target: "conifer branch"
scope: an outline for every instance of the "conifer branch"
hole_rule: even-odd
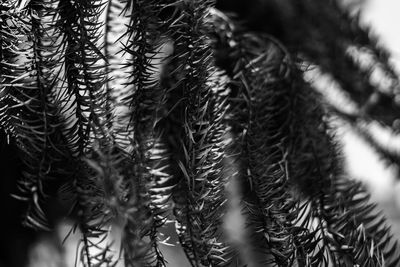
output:
[[[169,94],[167,103],[169,115],[167,124],[170,130],[166,131],[169,135],[169,143],[175,156],[174,171],[177,184],[173,196],[175,204],[174,214],[178,223],[177,228],[179,239],[192,266],[214,266],[227,265],[230,259],[229,252],[225,244],[221,242],[220,228],[225,202],[224,183],[222,164],[223,155],[225,147],[223,137],[225,130],[222,120],[226,109],[224,97],[226,93],[226,85],[223,77],[213,65],[212,54],[207,36],[208,29],[205,23],[205,19],[212,1],[197,1],[183,2],[174,3],[176,8],[175,19],[171,25],[174,51],[166,76],[168,77],[167,87]]]
[[[192,266],[231,266],[237,253],[226,241],[221,224],[226,210],[225,186],[228,178],[241,180],[243,215],[246,219],[251,249],[264,253],[259,263],[276,266],[396,266],[400,263],[399,249],[384,218],[369,201],[369,196],[360,184],[349,179],[343,172],[339,146],[329,120],[332,112],[348,122],[391,164],[400,164],[398,155],[377,141],[364,123],[380,121],[390,126],[398,114],[398,78],[389,62],[389,54],[355,17],[338,5],[338,1],[248,0],[260,4],[256,14],[276,10],[279,17],[263,16],[274,24],[254,25],[257,19],[241,16],[240,24],[214,8],[214,1],[157,0],[32,0],[21,3],[5,0],[0,3],[0,128],[16,141],[24,175],[18,179],[19,199],[28,202],[27,226],[44,229],[51,229],[48,211],[53,199],[63,201],[62,205],[69,206],[81,232],[80,261],[83,266],[114,266],[118,263],[111,251],[110,228],[115,219],[124,221],[120,255],[126,266],[167,266],[159,246],[160,228],[173,208],[179,240]],[[342,112],[336,106],[326,108],[323,100],[304,79],[303,62],[310,62],[334,80],[359,108],[353,114]],[[387,85],[376,80],[377,73],[389,81]],[[174,48],[172,55],[163,54],[169,44]],[[227,172],[226,162],[232,163],[232,172]],[[321,23],[315,28],[314,20]]]
[[[58,82],[60,65],[58,52],[56,44],[58,32],[51,20],[54,14],[53,2],[43,3],[36,1],[31,1],[25,9],[19,11],[13,7],[9,10],[13,15],[4,21],[8,23],[11,18],[14,29],[17,37],[28,42],[24,44],[11,41],[6,50],[8,65],[6,60],[1,62],[5,68],[4,73],[9,73],[2,82],[6,93],[4,100],[8,102],[4,115],[9,118],[8,124],[18,136],[19,153],[24,165],[24,177],[19,184],[21,199],[29,201],[28,211],[26,217],[26,224],[39,228],[49,229],[44,208],[46,202],[63,180],[68,179],[70,163],[70,155],[67,148],[63,143],[64,139],[60,127],[58,102],[53,99],[52,95]]]
[[[169,187],[164,186],[170,175],[165,172],[167,160],[166,151],[163,147],[158,126],[158,118],[160,110],[163,106],[165,92],[161,89],[157,72],[160,65],[155,62],[161,60],[160,52],[166,33],[161,31],[162,25],[159,16],[163,6],[157,1],[143,1],[132,0],[125,3],[123,14],[130,18],[127,30],[124,35],[128,41],[124,46],[123,51],[129,58],[126,63],[126,70],[132,70],[125,85],[128,89],[121,102],[130,110],[126,115],[127,126],[126,137],[130,142],[133,163],[132,172],[133,177],[128,189],[127,209],[125,215],[127,219],[124,231],[125,239],[123,243],[125,258],[125,265],[130,266],[165,266],[165,261],[158,247],[158,228],[162,226],[166,219],[165,217],[169,206],[168,202],[170,193]],[[138,224],[138,217],[142,219]]]
[[[251,225],[259,225],[259,232],[264,231],[265,236],[262,243],[257,235],[254,242],[274,258],[267,258],[269,262],[278,266],[296,263],[304,266],[314,265],[321,266],[352,264],[383,266],[385,261],[395,263],[398,259],[395,253],[397,246],[393,244],[383,218],[373,213],[365,192],[348,180],[340,178],[341,172],[340,161],[334,139],[330,135],[330,131],[324,119],[324,114],[317,96],[303,80],[299,72],[292,63],[277,58],[280,51],[287,55],[287,51],[281,50],[282,46],[267,35],[263,40],[254,35],[237,33],[232,23],[217,16],[216,23],[222,23],[231,29],[230,36],[216,32],[218,42],[215,46],[223,51],[229,51],[224,65],[238,87],[231,96],[232,105],[239,108],[230,110],[233,115],[231,123],[238,136],[237,141],[242,140],[242,176],[250,180],[250,194],[256,194],[251,198],[247,198],[247,203]],[[364,234],[374,228],[380,229],[377,235]],[[272,162],[261,164],[256,164],[260,159]],[[253,133],[264,133],[259,140]],[[265,202],[266,197],[275,197],[273,201]],[[272,42],[276,49],[266,49]],[[254,127],[264,127],[257,130],[253,132]],[[363,217],[363,211],[369,216]],[[383,244],[377,247],[372,244]]]
[[[111,123],[113,110],[110,105],[112,100],[109,96],[110,90],[107,86],[107,70],[105,66],[107,60],[100,49],[103,36],[101,29],[102,25],[100,17],[104,10],[106,4],[102,1],[78,1],[60,0],[58,7],[60,17],[58,24],[64,34],[63,44],[65,52],[65,62],[66,92],[71,102],[68,111],[72,111],[69,124],[65,125],[66,129],[65,134],[71,144],[70,148],[80,161],[79,165],[85,175],[76,171],[72,183],[77,199],[76,207],[79,217],[79,226],[83,236],[83,242],[81,262],[89,267],[95,264],[105,264],[110,265],[115,264],[108,254],[109,244],[100,249],[95,242],[106,238],[109,233],[103,229],[107,227],[114,215],[111,210],[117,199],[122,198],[122,189],[119,184],[121,180],[119,176],[122,171],[119,167],[119,161],[122,156],[120,152],[115,149],[114,135]],[[97,255],[91,255],[91,249],[98,247],[102,252]]]
[[[398,116],[400,110],[394,98],[398,93],[399,81],[398,76],[389,60],[390,53],[383,46],[378,43],[378,39],[369,27],[361,26],[359,14],[352,15],[350,11],[342,7],[340,0],[331,0],[324,2],[315,0],[303,1],[282,0],[284,1],[268,0],[243,2],[237,1],[232,2],[221,0],[217,5],[225,11],[235,11],[245,30],[254,30],[272,35],[279,40],[293,53],[300,55],[304,59],[319,66],[324,73],[331,74],[342,89],[346,93],[361,107],[359,117],[365,120],[376,120],[392,127],[397,127],[393,124]],[[366,57],[369,64],[364,64]]]

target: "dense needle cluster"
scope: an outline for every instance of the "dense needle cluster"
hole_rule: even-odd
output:
[[[240,182],[241,206],[250,250],[258,252],[253,264],[264,266],[396,266],[400,263],[399,249],[383,217],[369,201],[368,193],[343,171],[340,148],[331,122],[333,117],[348,122],[391,164],[400,164],[398,155],[379,144],[369,130],[368,123],[377,121],[396,131],[398,112],[398,78],[389,63],[389,54],[377,44],[377,40],[337,1],[253,0],[246,8],[239,2],[188,0],[36,0],[21,2],[2,0],[0,7],[0,129],[17,151],[22,168],[15,197],[28,204],[24,214],[24,225],[43,230],[52,230],[54,205],[64,211],[62,215],[73,218],[82,235],[79,260],[85,266],[114,266],[122,261],[125,266],[167,266],[160,247],[162,227],[169,220],[174,221],[179,241],[191,266],[244,266],[246,258],[223,230],[223,220],[228,208],[226,186],[232,178]],[[352,113],[325,98],[316,84],[305,79],[309,64],[318,69],[318,77],[329,76],[356,107]],[[110,235],[109,227],[117,223],[122,225],[121,252],[118,258],[103,241]],[[260,26],[254,21],[271,13]],[[391,82],[382,83],[378,76]]]

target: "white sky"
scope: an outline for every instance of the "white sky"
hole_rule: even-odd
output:
[[[399,16],[400,8],[400,0],[367,0],[366,4],[364,8],[363,20],[367,23],[373,26],[376,32],[381,38],[383,42],[392,52],[395,60],[399,70],[400,68],[400,14]]]

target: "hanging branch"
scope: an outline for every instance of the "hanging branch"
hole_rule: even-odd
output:
[[[362,26],[360,11],[352,15],[349,10],[340,5],[337,1],[329,1],[329,5],[326,6],[334,19],[337,21],[336,24],[341,26],[340,35],[348,39],[344,43],[347,47],[347,53],[360,70],[361,74],[365,74],[366,79],[374,86],[374,91],[369,97],[363,108],[363,112],[391,126],[400,113],[400,108],[395,98],[399,91],[399,80],[398,75],[390,61],[390,53],[385,47],[380,44],[378,36],[374,33],[370,27],[366,26]],[[364,61],[368,61],[367,64],[363,64]]]
[[[250,181],[250,193],[257,196],[247,199],[251,225],[259,225],[259,232],[264,231],[264,250],[274,257],[266,259],[271,263],[279,265],[291,265],[295,261],[302,266],[316,265],[321,266],[351,264],[383,266],[383,262],[396,264],[398,257],[395,251],[398,249],[391,238],[384,219],[373,211],[373,207],[368,202],[368,195],[356,184],[347,179],[341,178],[341,167],[335,142],[330,135],[318,97],[303,80],[301,72],[288,62],[279,58],[277,50],[286,52],[279,43],[267,36],[263,39],[250,34],[242,34],[225,21],[217,17],[216,24],[224,24],[224,29],[231,27],[231,33],[225,36],[217,31],[217,43],[215,47],[221,51],[218,55],[227,57],[220,60],[233,77],[233,86],[237,85],[237,90],[233,89],[230,100],[236,109],[232,109],[232,127],[240,137],[236,141],[243,140],[241,155],[243,168],[242,175]],[[260,237],[253,242],[260,247]],[[267,48],[272,42],[276,50]],[[264,88],[260,86],[264,84],[271,86]],[[266,202],[267,197],[275,199]],[[264,164],[256,164],[260,159]],[[262,138],[257,139],[257,132]],[[378,229],[375,236],[373,229]]]
[[[395,100],[399,90],[399,79],[389,60],[390,53],[378,43],[378,39],[368,27],[361,26],[359,15],[351,15],[350,11],[342,7],[338,0],[320,1],[315,0],[299,1],[285,0],[281,1],[271,0],[250,0],[246,2],[219,0],[217,6],[223,10],[236,12],[244,27],[249,30],[255,30],[273,35],[278,39],[292,52],[319,66],[323,72],[332,75],[342,88],[361,108],[358,116],[365,120],[376,120],[394,128],[396,127],[394,123],[400,113],[399,107]],[[367,60],[368,64],[362,63]]]
[[[52,97],[53,91],[58,79],[60,65],[56,42],[58,33],[50,18],[55,14],[50,3],[43,3],[32,0],[25,10],[18,10],[10,5],[8,10],[11,16],[5,19],[6,24],[11,23],[12,27],[6,27],[4,32],[8,32],[25,41],[25,43],[10,39],[4,50],[6,56],[2,62],[4,73],[8,73],[2,81],[4,87],[5,123],[6,128],[18,136],[17,141],[20,151],[19,153],[24,165],[23,176],[19,184],[20,194],[19,198],[29,202],[25,223],[33,227],[46,229],[50,228],[45,213],[45,207],[57,187],[68,178],[70,167],[72,162],[67,148],[64,144],[60,125],[58,104]]]
[[[252,245],[267,254],[266,264],[275,264],[279,266],[292,265],[301,252],[296,249],[296,237],[304,231],[296,227],[296,223],[298,204],[296,198],[291,192],[290,181],[294,175],[288,168],[288,155],[291,151],[292,119],[291,112],[293,95],[290,73],[287,67],[289,54],[273,43],[263,41],[252,34],[246,34],[233,40],[230,57],[233,63],[228,71],[233,74],[233,84],[237,89],[236,93],[230,95],[232,117],[230,121],[237,137],[235,141],[241,144],[239,157],[242,177],[249,182],[248,191],[244,193],[244,204],[247,210],[248,225],[254,233],[252,237]]]
[[[385,48],[378,45],[377,39],[368,27],[362,27],[358,16],[351,16],[347,10],[339,6],[338,1],[328,1],[328,5],[323,5],[319,2],[305,4],[300,10],[308,10],[309,14],[303,17],[315,17],[320,18],[322,28],[330,31],[311,28],[316,22],[306,19],[304,27],[310,27],[309,41],[313,40],[319,42],[318,49],[311,47],[310,42],[305,42],[299,48],[304,55],[313,62],[319,65],[323,71],[332,75],[342,88],[360,107],[360,117],[367,120],[373,119],[391,126],[400,113],[400,109],[395,101],[396,92],[398,85],[398,77],[389,61],[389,54]]]
[[[224,178],[222,162],[225,146],[223,137],[225,130],[222,120],[226,109],[224,97],[226,93],[226,85],[223,77],[213,65],[211,51],[205,22],[205,18],[211,5],[211,1],[195,1],[183,2],[173,4],[176,9],[172,16],[171,33],[174,43],[174,53],[166,71],[164,83],[168,91],[168,116],[165,123],[166,131],[172,155],[171,171],[175,174],[177,184],[173,194],[175,205],[174,213],[177,221],[177,230],[180,241],[190,262],[194,266],[213,266],[228,265],[230,258],[226,245],[220,242],[221,236],[220,229],[225,203]]]
[[[70,100],[66,112],[70,121],[64,132],[70,143],[70,148],[76,157],[81,160],[78,170],[74,175],[74,179],[71,186],[75,192],[77,199],[76,209],[79,216],[79,227],[83,235],[82,239],[81,262],[87,266],[94,266],[94,264],[104,264],[111,265],[116,264],[109,254],[109,244],[101,245],[102,241],[106,239],[108,235],[106,228],[114,216],[113,211],[119,200],[123,198],[121,180],[123,171],[120,166],[123,156],[122,152],[115,148],[114,135],[112,127],[113,112],[112,101],[107,83],[107,70],[105,65],[107,61],[99,47],[102,47],[101,41],[103,38],[101,16],[106,6],[102,0],[80,1],[60,0],[58,7],[59,18],[58,25],[64,34],[62,46],[65,51],[65,70],[66,92]],[[101,253],[93,254],[91,249],[100,249]]]
[[[128,197],[124,216],[127,220],[124,230],[124,239],[123,243],[126,266],[165,266],[165,261],[158,247],[158,228],[164,225],[170,191],[165,185],[165,181],[168,180],[169,175],[164,172],[167,156],[159,137],[160,133],[157,129],[159,111],[163,104],[163,97],[164,93],[159,84],[159,79],[156,74],[158,65],[155,61],[159,60],[164,33],[160,31],[162,23],[158,18],[163,6],[156,1],[140,1],[132,0],[125,3],[123,14],[130,18],[127,30],[121,38],[126,38],[128,43],[124,44],[123,52],[129,55],[124,67],[130,71],[128,80],[125,85],[128,90],[122,98],[122,102],[129,110],[125,119],[128,123],[126,127],[125,139],[130,140],[130,148],[133,161],[132,176],[128,189]]]
[[[293,124],[294,134],[294,149],[289,153],[290,169],[296,173],[297,186],[310,204],[308,220],[303,217],[300,221],[308,221],[307,225],[314,237],[313,241],[319,240],[323,243],[315,243],[314,253],[306,260],[311,263],[315,262],[332,263],[336,265],[384,266],[393,264],[394,267],[400,259],[397,253],[398,247],[390,235],[390,229],[387,225],[385,220],[368,201],[369,196],[358,183],[343,177],[341,163],[336,141],[332,135],[332,130],[328,125],[326,115],[321,104],[322,100],[313,92],[311,87],[298,76],[298,80],[292,81],[298,93],[293,112],[296,117]],[[313,231],[313,225],[318,225]]]
[[[288,158],[293,144],[291,139],[293,119],[292,111],[295,92],[291,85],[290,56],[286,50],[278,43],[274,43],[269,36],[259,37],[253,33],[238,34],[235,25],[225,16],[218,11],[214,9],[212,19],[215,25],[215,41],[214,46],[217,51],[217,61],[232,77],[231,86],[232,90],[229,97],[230,107],[228,121],[235,136],[233,144],[240,171],[242,182],[243,204],[245,209],[247,222],[247,231],[253,232],[249,238],[254,250],[258,250],[266,254],[264,258],[265,264],[271,264],[281,266],[289,266],[293,264],[297,257],[301,257],[301,251],[297,249],[298,235],[308,233],[295,225],[298,214],[299,204],[296,197],[292,192],[290,179],[295,175],[288,168]]]
[[[382,215],[369,202],[369,197],[361,185],[347,178],[343,173],[338,145],[329,123],[329,110],[324,109],[322,98],[304,80],[300,63],[311,62],[333,78],[359,107],[358,114],[337,114],[352,122],[383,157],[398,163],[398,157],[373,139],[372,135],[360,127],[365,121],[376,120],[391,124],[398,114],[396,99],[398,79],[388,61],[389,55],[366,30],[334,1],[253,1],[278,13],[277,24],[255,25],[252,18],[240,26],[213,8],[214,1],[98,0],[32,0],[18,4],[5,0],[0,3],[0,128],[16,140],[23,167],[23,176],[18,182],[20,198],[28,203],[27,225],[49,230],[48,210],[53,198],[68,198],[66,202],[74,204],[78,227],[82,232],[80,259],[83,266],[115,266],[117,262],[110,253],[109,227],[114,218],[125,220],[122,243],[125,266],[165,266],[166,262],[159,248],[159,228],[164,224],[172,201],[179,240],[192,266],[225,266],[233,264],[233,250],[225,243],[221,225],[226,207],[225,186],[227,182],[224,162],[235,158],[235,176],[241,179],[244,209],[252,250],[262,250],[264,258],[261,263],[276,266],[397,266],[400,261],[399,250]],[[163,44],[173,43],[174,53],[164,63]],[[377,73],[391,81],[387,86],[376,81]],[[270,35],[247,31],[251,28],[279,36],[282,43]],[[304,61],[294,62],[295,55],[300,55]],[[320,29],[314,26],[314,20],[319,22]],[[367,56],[367,62],[359,60]]]
[[[99,17],[105,5],[101,1],[71,2],[67,0],[61,0],[59,4],[58,11],[61,17],[58,23],[65,33],[63,43],[65,50],[65,68],[67,83],[67,89],[73,103],[71,108],[74,112],[75,119],[70,131],[71,139],[75,140],[75,147],[73,148],[77,155],[82,156],[86,150],[91,144],[88,143],[92,132],[99,135],[107,134],[106,129],[101,127],[104,123],[104,113],[105,99],[102,98],[106,93],[103,87],[105,80],[104,65],[100,62],[105,59],[103,54],[97,46],[97,42],[102,38]]]

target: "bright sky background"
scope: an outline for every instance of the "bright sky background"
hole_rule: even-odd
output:
[[[400,0],[367,0],[364,9],[364,13],[363,20],[367,23],[374,26],[373,27],[376,31],[382,38],[382,40],[393,53],[394,58],[396,61],[399,71],[400,69],[400,14],[399,16],[400,8]]]

